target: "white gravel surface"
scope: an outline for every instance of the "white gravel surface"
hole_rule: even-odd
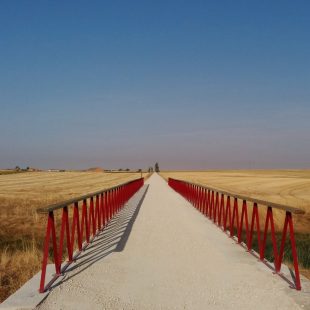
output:
[[[293,296],[300,293],[289,288],[287,283],[269,270],[252,256],[246,253],[243,248],[234,244],[234,240],[230,239],[213,224],[205,218],[180,196],[173,191],[159,175],[155,174],[146,182],[150,185],[140,209],[136,207],[136,203],[131,203],[122,211],[101,236],[90,246],[67,274],[64,282],[53,290],[45,301],[38,308],[42,310],[47,309],[200,309],[305,309],[305,306],[297,305]],[[135,200],[140,199],[143,193],[139,193]]]

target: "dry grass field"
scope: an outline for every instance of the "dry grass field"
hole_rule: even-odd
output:
[[[3,170],[0,169],[0,175],[14,174],[19,173],[21,173],[14,170],[10,170],[8,169]]]
[[[26,172],[24,173],[0,175],[0,219],[1,223],[0,230],[0,302],[16,290],[34,274],[40,270],[42,255],[42,247],[45,230],[46,220],[44,216],[38,216],[35,210],[39,207],[103,189],[140,177],[141,173],[115,173],[93,172]]]
[[[297,247],[299,254],[302,271],[306,276],[310,278],[310,170],[238,170],[230,171],[164,171],[159,174],[166,179],[170,177],[220,189],[229,192],[263,200],[282,204],[302,209],[306,212],[304,215],[294,215],[294,227],[296,235]],[[275,210],[274,213],[276,229],[282,233],[285,212]],[[265,218],[266,207],[260,206],[260,211],[262,218]],[[249,214],[251,217],[251,207]],[[290,264],[289,259],[286,263]],[[240,209],[241,203],[238,204]],[[265,224],[261,222],[260,225]]]

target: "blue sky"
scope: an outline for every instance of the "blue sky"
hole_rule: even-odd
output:
[[[0,146],[0,167],[31,166],[44,168],[59,167],[76,169],[97,166],[108,168],[144,168],[158,161],[162,169],[295,168],[310,168],[310,1],[299,1],[0,1]]]

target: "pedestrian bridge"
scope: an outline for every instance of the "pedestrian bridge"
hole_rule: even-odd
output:
[[[43,285],[45,298],[38,306],[39,310],[56,309],[306,309],[310,309],[310,287],[307,280],[301,276],[302,289],[299,291],[289,283],[294,282],[287,267],[283,266],[280,275],[271,271],[267,263],[262,263],[257,256],[248,254],[244,247],[236,245],[238,240],[231,238],[209,219],[193,208],[191,203],[176,192],[157,174],[153,174],[128,201],[123,208],[119,208],[115,214],[107,224],[82,250],[76,258],[72,252],[72,264],[55,267],[63,270],[57,278],[46,288],[47,283],[51,280],[48,265]],[[96,213],[96,199],[93,203],[93,220],[89,222],[89,234],[91,233],[92,223],[98,223],[101,212]]]

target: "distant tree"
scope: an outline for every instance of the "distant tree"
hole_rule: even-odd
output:
[[[28,167],[27,165],[26,170],[29,171],[30,169],[29,165]]]
[[[117,170],[119,171],[123,171],[123,169],[121,168],[119,169]]]
[[[160,172],[159,165],[156,161],[155,166],[155,172]]]
[[[20,171],[22,169],[18,166],[16,166],[15,169],[16,171]]]
[[[126,168],[126,171],[130,171],[130,169],[128,168]]]
[[[142,169],[139,169],[138,172],[142,172]]]
[[[149,173],[152,173],[153,171],[153,167],[149,167],[148,170]]]

